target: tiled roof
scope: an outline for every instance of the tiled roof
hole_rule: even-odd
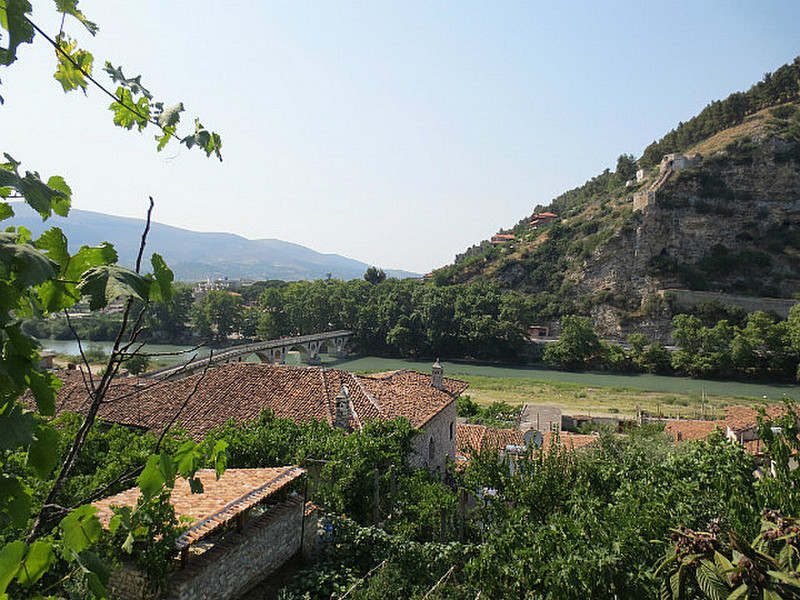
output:
[[[677,441],[686,441],[700,439],[706,439],[710,433],[719,427],[724,429],[724,425],[721,421],[688,420],[681,420],[669,421],[665,427],[665,432],[672,436]]]
[[[456,455],[463,460],[468,460],[474,452],[495,451],[505,450],[507,445],[524,446],[524,433],[516,429],[502,429],[470,424],[468,425],[458,425],[456,429]],[[558,434],[558,443],[571,450],[585,447],[597,441],[597,437],[593,435],[584,435],[563,431]],[[542,431],[543,440],[541,450],[547,452],[556,438],[552,431]]]
[[[360,376],[338,369],[245,363],[231,363],[180,380],[158,382],[133,378],[115,380],[97,416],[103,420],[160,432],[178,415],[176,422],[196,439],[203,437],[208,431],[231,420],[246,422],[256,420],[264,409],[271,409],[277,417],[288,418],[299,423],[316,420],[333,424],[335,412],[335,399],[344,385],[348,389],[354,428],[361,429],[368,420],[390,420],[400,417],[406,417],[414,427],[421,427],[450,403],[468,387],[467,382],[444,378],[444,391],[431,387],[431,376],[410,371],[398,371],[370,376]],[[89,402],[82,374],[78,371],[68,371],[60,375],[64,383],[57,395],[56,412],[86,412]]]
[[[195,474],[203,483],[204,490],[203,494],[192,494],[187,480],[178,478],[171,494],[171,502],[177,516],[189,521],[190,527],[177,539],[176,546],[179,550],[202,538],[240,514],[281,489],[305,473],[304,469],[297,466],[249,469],[228,469],[217,481],[214,469],[202,469]],[[104,527],[108,526],[113,515],[112,506],[135,506],[140,494],[139,488],[133,488],[93,503],[97,510],[97,515]]]
[[[760,412],[755,408],[744,406],[729,406],[724,409],[726,414],[725,424],[735,432],[755,427],[757,424],[757,418]],[[773,419],[777,419],[786,413],[786,408],[782,403],[764,407],[767,416]]]

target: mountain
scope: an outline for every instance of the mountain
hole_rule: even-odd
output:
[[[485,240],[457,256],[454,264],[435,271],[432,276],[438,285],[484,281],[526,293],[541,323],[553,326],[563,314],[591,315],[599,333],[608,337],[622,337],[634,330],[667,340],[672,314],[689,310],[721,313],[721,318],[763,308],[783,315],[800,291],[800,58],[750,88],[710,105],[699,114],[647,147],[638,162],[630,155],[620,155],[615,173],[607,170],[537,209],[492,242]],[[557,214],[557,218],[540,218],[543,211]]]
[[[325,278],[329,272],[333,277],[343,279],[361,278],[370,265],[335,254],[322,254],[301,245],[274,239],[251,240],[234,234],[196,232],[152,222],[146,245],[148,259],[152,251],[161,254],[175,274],[176,279],[188,282],[228,277],[232,279],[245,278],[256,279],[309,280]],[[120,265],[133,266],[144,227],[144,220],[114,216],[72,208],[67,218],[53,217],[44,223],[38,215],[22,203],[13,203],[15,215],[8,223],[28,227],[36,238],[44,229],[53,226],[60,227],[67,237],[73,252],[83,245],[95,245],[103,241],[112,242],[120,257]],[[386,270],[387,275],[400,278],[417,276],[417,274],[400,270]]]

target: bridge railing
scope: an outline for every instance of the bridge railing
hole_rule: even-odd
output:
[[[207,365],[225,361],[231,358],[271,349],[304,344],[310,342],[321,341],[354,335],[352,330],[338,330],[337,331],[327,332],[251,343],[234,346],[202,358],[177,365],[170,366],[155,370],[143,375],[144,378],[157,379],[162,379],[179,372],[184,371],[189,374],[206,367]]]

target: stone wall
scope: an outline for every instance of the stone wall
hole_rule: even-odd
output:
[[[448,458],[453,461],[455,457],[455,442],[456,402],[454,400],[422,427],[423,432],[415,437],[412,441],[412,453],[409,459],[411,466],[415,468],[428,468],[433,472],[443,473]],[[433,441],[433,451],[431,457],[431,441]]]
[[[293,495],[244,527],[241,532],[231,532],[212,548],[197,558],[191,559],[186,567],[174,573],[170,579],[168,600],[226,600],[241,594],[278,568],[301,549],[304,511],[304,504],[301,496]]]
[[[748,313],[755,312],[761,310],[775,313],[782,318],[787,318],[790,310],[799,301],[791,299],[766,298],[719,293],[678,289],[663,289],[663,293],[671,294],[675,299],[676,308],[680,310],[691,309],[703,300],[714,300],[722,305],[739,306]]]
[[[302,498],[296,494],[250,522],[239,532],[232,531],[202,555],[189,558],[188,564],[171,575],[168,584],[167,600],[227,600],[243,593],[281,566],[289,559],[307,546],[315,547],[318,525],[318,514],[316,508],[306,510]],[[120,600],[143,600],[154,596],[147,594],[144,575],[133,564],[124,564],[112,573],[109,588],[112,598]],[[304,514],[307,522],[303,526]]]

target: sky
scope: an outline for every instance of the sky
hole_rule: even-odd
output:
[[[223,163],[177,145],[156,153],[153,131],[129,132],[113,126],[108,98],[96,89],[64,95],[51,73],[56,69],[53,50],[41,36],[19,49],[17,64],[0,71],[0,149],[43,176],[62,174],[73,190],[73,207],[127,217],[144,217],[148,196],[155,198],[154,220],[191,230],[235,233],[251,239],[276,238],[380,266],[424,273],[453,261],[455,254],[530,215],[535,209],[614,165],[620,153],[640,155],[646,146],[711,103],[748,87],[800,54],[800,1],[734,0],[505,2],[501,1],[377,0],[312,2],[303,0],[122,2],[81,0],[79,8],[101,27],[95,39],[74,21],[65,29],[93,54],[100,81],[113,88],[99,68],[107,59],[130,76],[141,74],[143,84],[167,105],[184,102],[183,127],[188,134],[195,118],[223,136]],[[34,21],[54,36],[60,27],[52,2],[34,1]]]

